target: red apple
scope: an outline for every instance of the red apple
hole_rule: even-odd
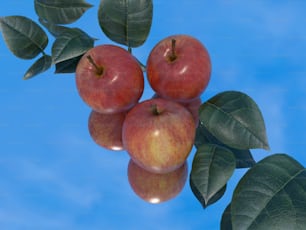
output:
[[[123,150],[122,137],[122,126],[127,112],[118,113],[114,114],[105,114],[99,113],[95,111],[91,111],[88,121],[88,128],[90,135],[95,142],[102,147],[111,150]]]
[[[149,99],[138,104],[129,111],[123,124],[122,133],[122,137],[123,145],[133,160],[141,167],[149,171],[157,173],[166,173],[174,170],[180,167],[186,160],[193,146],[195,135],[195,123],[191,114],[186,108],[178,103],[168,100],[160,98],[155,99]]]
[[[191,113],[197,126],[199,122],[199,109],[202,103],[201,98],[197,97],[199,98],[196,98],[188,102],[182,103],[181,104],[187,108]]]
[[[199,122],[199,111],[198,111],[202,103],[201,98],[199,97],[185,103],[183,102],[178,102],[187,108],[188,110],[192,115],[197,126]],[[158,94],[154,94],[152,98],[161,98]]]
[[[81,98],[94,110],[103,113],[116,113],[128,110],[129,109],[136,104],[142,95],[144,87],[144,81],[142,69],[133,56],[127,51],[120,47],[112,45],[100,45],[89,50],[79,61],[76,71],[76,85]]]
[[[188,169],[187,162],[177,169],[171,172],[163,174],[158,174],[147,171],[140,167],[131,159],[128,166],[128,180],[132,189],[139,197],[148,202],[155,204],[167,201],[177,196],[182,190],[186,182],[188,174]]]
[[[147,74],[148,80],[153,90],[163,98],[184,102],[194,99],[200,96],[207,86],[209,82],[211,73],[211,63],[208,51],[200,41],[188,35],[174,35],[166,38],[159,42],[152,50],[147,61]]]

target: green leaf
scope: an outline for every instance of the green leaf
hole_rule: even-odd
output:
[[[137,47],[143,44],[147,38],[151,28],[153,12],[153,5],[152,0],[120,0],[116,1],[112,0],[101,0],[98,13],[99,24],[102,30],[108,38],[117,43],[125,45],[129,47]]]
[[[54,43],[52,47],[52,55],[53,61],[55,64],[72,59],[79,56],[83,54],[87,51],[94,46],[94,39],[89,36],[84,32],[79,29],[71,29],[66,32],[62,33],[60,36],[58,36]]]
[[[87,10],[92,7],[92,5],[87,3],[83,0],[72,0],[74,1],[68,0],[35,0],[34,5],[36,13],[39,17],[40,18],[53,24],[67,24],[72,23],[79,19],[84,13]]]
[[[238,184],[234,192],[231,204],[232,225],[234,230],[264,230],[268,229],[270,230],[305,229],[306,223],[306,170],[299,162],[285,154],[275,154],[260,161],[245,174]]]
[[[223,187],[210,198],[207,204],[207,206],[211,205],[218,201],[218,200],[222,198],[225,193],[227,186],[227,185],[226,183]]]
[[[240,149],[249,149],[258,148],[269,149],[263,117],[256,103],[247,95],[243,93],[235,91],[227,91],[218,94],[201,105],[199,112],[201,124],[205,126],[209,132],[221,142],[233,148]]]
[[[54,37],[58,37],[59,36],[65,32],[70,32],[68,31],[72,29],[64,26],[62,26],[55,24],[49,23],[49,22],[44,20],[40,18],[39,21]]]
[[[218,200],[222,198],[222,197],[225,193],[227,185],[223,186],[219,191],[215,193],[207,203],[206,202],[203,195],[201,193],[193,183],[193,182],[194,181],[190,180],[190,186],[193,193],[198,200],[201,204],[203,208],[205,208],[213,204],[218,201]]]
[[[196,197],[200,202],[205,209],[209,204],[217,201],[215,195],[219,193],[219,199],[225,191],[225,187],[227,182],[232,175],[235,169],[235,158],[232,152],[227,149],[220,146],[211,144],[210,144],[200,146],[197,150],[193,160],[192,167],[190,175],[190,185],[193,192]],[[219,191],[224,190],[223,193]]]
[[[226,207],[225,211],[224,211],[222,216],[220,229],[223,230],[232,230],[231,212],[231,204],[230,204]]]
[[[222,143],[218,140],[207,130],[205,126],[200,123],[197,128],[196,131],[195,145],[197,148],[202,145],[205,144],[216,144],[226,148],[230,150],[235,155],[236,161],[236,168],[247,168],[252,167],[256,163],[249,149],[244,150],[232,148]]]
[[[44,55],[40,58],[28,69],[23,78],[25,80],[29,79],[49,69],[52,65],[52,57],[48,55]]]
[[[69,59],[65,61],[60,62],[56,64],[56,69],[55,73],[57,74],[62,73],[74,73],[76,71],[77,65],[79,61],[83,55],[81,55],[74,58],[70,59]]]
[[[36,23],[30,19],[23,16],[9,16],[0,18],[0,24],[2,33],[7,46],[14,55],[20,58],[25,59],[31,59],[35,58],[38,54],[43,52],[48,43],[48,38],[46,34],[42,28]]]

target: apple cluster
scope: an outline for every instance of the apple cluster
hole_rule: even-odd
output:
[[[201,104],[200,97],[209,83],[211,71],[211,64],[208,52],[200,41],[188,35],[174,35],[166,38],[157,43],[150,53],[146,65],[146,74],[149,84],[156,94],[149,99],[140,102],[144,89],[144,73],[139,63],[131,53],[120,47],[113,45],[100,45],[91,49],[80,59],[76,71],[76,85],[80,96],[88,106],[92,108],[88,123],[89,131],[92,137],[99,145],[112,150],[126,150],[135,164],[142,169],[152,173],[165,174],[173,172],[183,166],[194,144],[195,132],[198,122],[198,109]]]

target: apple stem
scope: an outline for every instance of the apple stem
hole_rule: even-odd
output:
[[[151,106],[151,110],[153,115],[160,115],[161,113],[161,112],[158,108],[156,104],[152,104]]]
[[[172,42],[171,46],[172,44],[171,49],[171,54],[169,58],[171,62],[176,60],[177,58],[176,51],[175,53],[176,44],[176,40],[174,39],[173,38],[171,42]]]
[[[94,61],[92,57],[89,55],[88,54],[87,58],[90,63],[95,67],[96,71],[96,72],[98,75],[102,75],[104,71],[103,67],[99,67]]]

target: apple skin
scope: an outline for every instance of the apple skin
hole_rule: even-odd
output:
[[[182,102],[186,102],[201,96],[209,82],[211,74],[211,63],[208,51],[200,41],[188,35],[173,35],[161,40],[151,51],[147,61],[147,78],[153,90],[159,95],[164,98]],[[171,60],[173,46],[172,41],[176,40],[174,49],[176,58],[175,60]]]
[[[199,123],[199,109],[202,104],[202,101],[200,97],[199,97],[197,98],[196,98],[188,102],[182,103],[181,104],[187,108],[189,110],[193,117],[196,125],[197,127]]]
[[[76,73],[76,85],[80,96],[92,109],[101,113],[116,113],[128,110],[137,103],[142,95],[144,87],[144,81],[143,72],[140,66],[134,57],[127,51],[120,47],[113,45],[99,45],[86,52],[80,60],[77,66]],[[101,74],[96,67],[104,69]],[[88,57],[92,58],[94,64],[89,61]]]
[[[199,109],[202,104],[202,101],[200,97],[199,97],[185,103],[183,102],[178,102],[182,105],[191,113],[193,117],[196,124],[196,126],[198,126],[199,120]],[[158,94],[154,94],[152,98],[161,98]]]
[[[130,160],[128,166],[128,180],[130,185],[133,190],[140,198],[149,203],[156,204],[164,202],[174,198],[181,192],[185,185],[187,179],[188,173],[188,166],[187,162],[177,169],[171,172],[163,174],[159,174],[150,172],[140,167],[132,160]]]
[[[117,151],[123,150],[122,135],[122,126],[127,112],[123,112],[114,114],[105,114],[99,113],[93,110],[92,110],[89,116],[88,121],[88,127],[89,133],[93,140],[100,146],[107,149]]]
[[[133,160],[141,167],[153,173],[165,173],[170,172],[180,167],[185,161],[189,155],[194,144],[195,132],[195,123],[191,114],[186,108],[178,103],[168,100],[160,98],[146,100],[134,106],[128,113],[123,124],[122,135],[123,146]]]

